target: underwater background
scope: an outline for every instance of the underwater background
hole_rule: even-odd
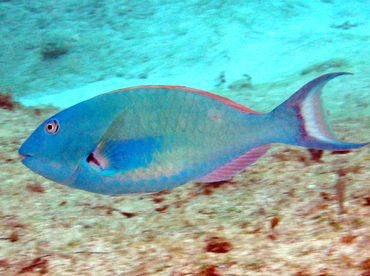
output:
[[[61,109],[110,90],[145,84],[181,85],[209,91],[224,96],[255,110],[267,112],[286,99],[308,81],[322,74],[340,71],[353,72],[354,76],[343,76],[332,81],[324,88],[323,97],[334,130],[338,137],[349,142],[365,142],[370,140],[370,4],[369,0],[265,1],[200,1],[120,1],[74,1],[70,0],[50,1],[0,0],[0,119],[0,275],[245,275],[336,276],[370,275],[370,155],[367,147],[340,154],[326,150],[321,158],[303,148],[275,144],[267,155],[230,181],[206,184],[192,182],[172,190],[150,194],[134,194],[113,197],[88,193],[54,183],[35,174],[21,164],[16,150],[41,122]],[[343,196],[345,201],[340,215],[339,206]]]

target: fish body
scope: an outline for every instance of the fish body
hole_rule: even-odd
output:
[[[347,150],[363,146],[367,144],[346,143],[335,138],[325,120],[320,101],[320,93],[323,86],[333,78],[347,73],[332,73],[317,78],[307,84],[271,112],[263,114],[249,109],[230,100],[204,91],[178,86],[146,86],[124,89],[106,93],[75,105],[53,116],[40,125],[19,149],[19,154],[24,156],[22,162],[33,171],[56,182],[72,187],[97,193],[114,195],[137,192],[153,192],[172,188],[193,180],[204,182],[214,182],[228,179],[255,161],[267,151],[270,143],[284,143],[312,148],[334,150]]]

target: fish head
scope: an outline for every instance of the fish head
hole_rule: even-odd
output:
[[[84,118],[78,114],[78,109],[74,108],[69,108],[51,117],[42,123],[23,144],[19,149],[19,153],[23,158],[22,163],[33,171],[51,180],[62,184],[69,185],[73,182],[73,175],[77,172],[82,160],[86,159],[96,142],[93,135],[95,133],[92,129],[91,124],[87,124]]]

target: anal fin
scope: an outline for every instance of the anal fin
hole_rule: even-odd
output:
[[[240,172],[248,166],[255,162],[259,158],[267,152],[270,146],[267,144],[254,148],[253,148],[244,154],[232,160],[226,164],[218,168],[214,171],[209,174],[198,179],[195,181],[204,182],[215,182],[230,179],[234,175]]]

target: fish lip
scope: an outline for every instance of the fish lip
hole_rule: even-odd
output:
[[[20,158],[21,156],[20,160],[22,161],[27,158],[32,157],[31,155],[24,154],[20,154]]]

